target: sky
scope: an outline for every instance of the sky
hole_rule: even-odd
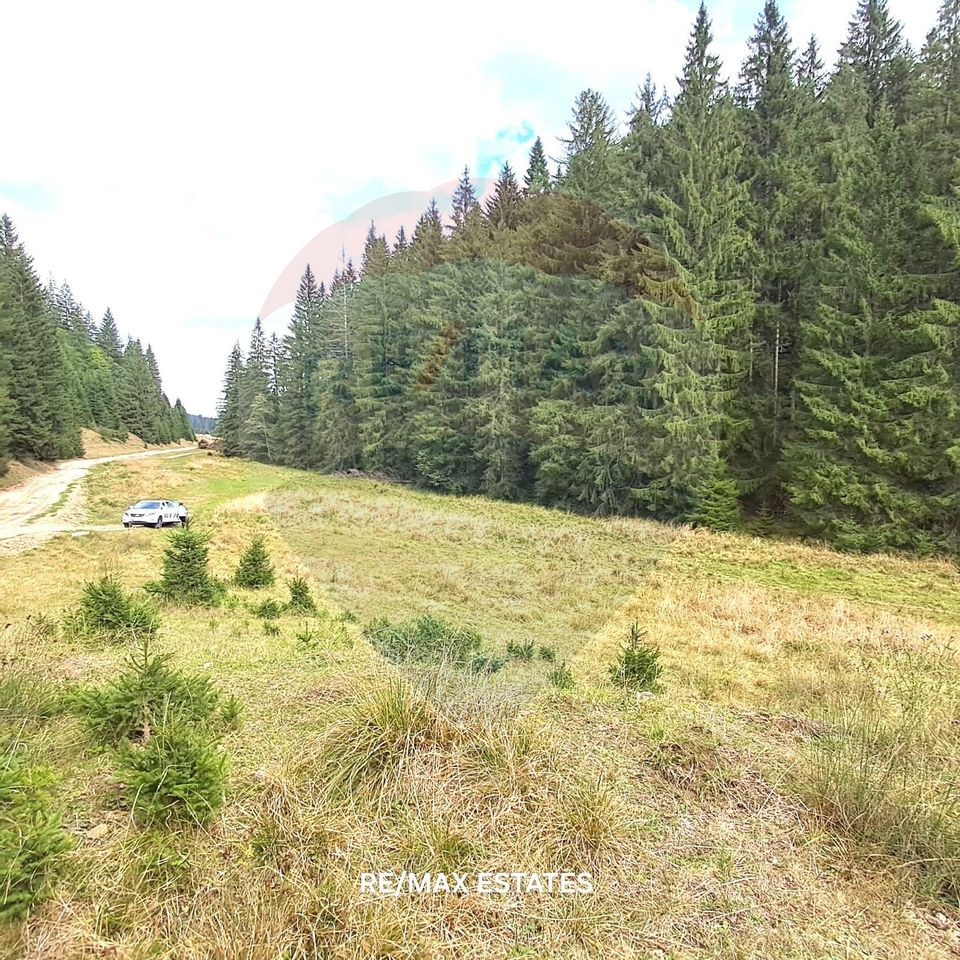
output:
[[[282,331],[304,257],[322,279],[334,270],[342,248],[359,263],[363,235],[372,216],[392,233],[396,222],[412,223],[432,194],[442,200],[466,163],[476,179],[490,177],[505,159],[520,169],[537,133],[554,157],[575,97],[585,86],[600,90],[623,119],[645,74],[673,89],[697,6],[694,0],[593,0],[575,16],[556,5],[520,2],[497,8],[432,2],[325,5],[280,0],[150,4],[34,0],[0,5],[5,87],[0,162],[0,210],[10,213],[42,279],[67,280],[77,298],[99,319],[109,305],[123,333],[153,344],[170,399],[180,396],[190,413],[213,414],[226,357],[234,341],[245,342],[258,313],[269,330]],[[855,0],[790,0],[781,4],[798,47],[816,32],[828,62],[845,35]],[[736,75],[762,1],[714,0],[709,6],[716,46],[729,76]],[[909,40],[918,48],[934,20],[939,0],[889,0]]]

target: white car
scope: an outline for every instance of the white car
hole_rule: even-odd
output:
[[[185,505],[178,501],[166,500],[142,500],[127,509],[122,516],[122,523],[125,528],[138,525],[149,526],[160,528],[167,524],[178,523],[186,527],[189,519],[189,514]]]

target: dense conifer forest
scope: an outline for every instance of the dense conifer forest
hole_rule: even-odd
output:
[[[218,424],[226,453],[301,467],[379,471],[445,491],[529,500],[587,512],[634,514],[728,529],[748,522],[760,529],[772,524],[849,549],[957,550],[958,542],[958,302],[960,298],[960,166],[960,0],[946,0],[920,52],[910,49],[884,0],[860,2],[834,68],[827,73],[816,39],[797,45],[773,0],[768,0],[757,19],[747,58],[732,83],[715,55],[708,12],[701,6],[691,32],[674,98],[669,100],[649,75],[639,89],[625,129],[599,91],[586,90],[577,97],[559,158],[549,158],[538,138],[522,174],[504,164],[491,199],[481,205],[465,169],[450,212],[431,204],[411,231],[388,239],[371,226],[359,270],[346,263],[325,286],[306,268],[287,335],[266,337],[258,320],[245,353],[237,346],[229,357]]]
[[[10,457],[48,460],[82,455],[80,429],[88,427],[111,439],[125,439],[130,432],[153,444],[194,437],[186,412],[178,399],[172,407],[163,392],[158,366],[152,349],[131,338],[124,343],[109,308],[98,324],[75,298],[67,283],[42,285],[8,215],[0,216],[0,475]]]

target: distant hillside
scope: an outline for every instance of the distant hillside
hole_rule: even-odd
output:
[[[188,420],[194,432],[198,434],[212,434],[216,432],[217,418],[193,414],[188,414]]]

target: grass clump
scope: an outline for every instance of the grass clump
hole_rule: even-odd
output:
[[[52,805],[48,790],[50,779],[48,771],[23,759],[23,743],[16,739],[6,745],[0,758],[0,920],[16,920],[25,916],[49,895],[54,880],[72,843],[62,824],[60,815]]]
[[[822,718],[823,730],[809,741],[800,787],[807,800],[830,827],[860,842],[864,850],[893,860],[917,876],[926,894],[960,900],[960,731],[956,711],[960,696],[955,663],[951,656],[896,650],[863,656],[860,663],[828,693]]]
[[[218,604],[222,599],[224,592],[223,586],[209,574],[209,544],[210,534],[187,529],[170,533],[164,552],[162,579],[146,585],[149,591],[169,601],[186,605],[212,606]]]
[[[616,685],[636,691],[654,691],[658,689],[658,681],[662,671],[659,649],[643,641],[647,632],[642,630],[636,622],[631,627],[627,641],[623,646],[616,662],[609,667],[609,674],[612,682]]]
[[[174,717],[185,724],[219,730],[235,724],[240,708],[235,698],[224,698],[209,678],[188,674],[169,665],[170,654],[155,654],[145,640],[127,659],[126,668],[117,679],[101,687],[81,690],[75,697],[74,706],[84,726],[101,746],[112,747],[131,741],[147,742],[153,731]]]
[[[558,689],[565,690],[574,688],[575,683],[572,672],[565,660],[555,664],[547,674],[547,678],[551,685]]]
[[[369,791],[383,795],[418,751],[442,739],[442,722],[431,702],[402,681],[394,681],[375,688],[352,704],[344,718],[328,730],[321,752],[320,769],[323,782],[334,795],[348,795]]]
[[[474,673],[490,675],[498,672],[505,666],[507,661],[504,657],[483,653],[477,653],[471,659],[469,663],[470,668]]]
[[[108,574],[85,584],[78,607],[64,618],[63,625],[67,636],[95,638],[113,642],[154,636],[160,627],[160,616],[155,606],[146,598],[142,599],[126,592],[116,575]]]
[[[525,641],[508,641],[506,648],[507,658],[528,662],[533,660],[535,654],[536,646],[533,640]]]
[[[482,642],[480,634],[469,628],[453,625],[441,619],[428,616],[423,616],[416,619],[400,623],[393,623],[383,617],[375,620],[364,629],[364,634],[378,651],[387,659],[395,663],[448,663],[464,666],[469,663],[473,655],[479,652]]]
[[[124,788],[124,795],[132,813],[140,821],[150,823],[165,823],[176,820],[203,823],[219,808],[225,796],[226,778],[226,757],[209,730],[190,725],[179,718],[165,719],[151,734],[147,740],[137,744],[125,743],[118,754],[118,776]]]
[[[238,568],[234,576],[234,583],[238,586],[251,589],[259,589],[271,586],[275,583],[275,572],[266,549],[265,542],[263,536],[258,536],[253,539],[250,546],[241,558]]]
[[[304,577],[295,577],[287,582],[290,598],[286,605],[287,611],[300,615],[313,615],[317,609],[316,604],[310,592],[309,585]]]

